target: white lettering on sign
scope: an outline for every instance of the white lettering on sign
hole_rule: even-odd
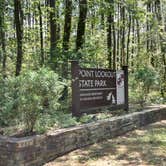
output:
[[[109,71],[95,71],[95,76],[98,78],[105,78],[103,77],[108,78],[112,78],[113,77],[113,73]]]
[[[106,87],[107,85],[106,84],[106,80],[95,80],[95,87]]]
[[[90,77],[95,78],[93,77],[100,78],[111,78],[115,77],[115,73],[110,71],[99,71],[89,70],[91,69],[87,70],[81,69],[79,71],[79,75],[83,78],[88,77],[89,78]]]
[[[107,87],[106,80],[79,80],[79,87],[82,88],[102,88]]]
[[[103,98],[103,92],[91,92],[93,93],[88,93],[80,94],[80,101],[84,101],[97,100],[102,100]]]
[[[85,101],[98,100],[102,100],[103,98],[103,96],[99,96],[95,97],[96,96],[92,97],[80,98],[80,101]]]
[[[94,77],[94,71],[92,70],[79,70],[79,75],[82,77]]]
[[[79,80],[79,87],[82,88],[92,88],[94,86],[93,81],[94,80]]]
[[[101,92],[93,92],[91,93],[86,93],[80,94],[80,97],[84,97],[91,96],[103,95],[103,93]]]
[[[111,71],[103,70],[97,70],[87,69],[89,70],[84,69],[80,69],[79,72],[79,78],[80,76],[79,83],[79,87],[80,89],[97,88],[105,88],[110,86],[109,78],[111,79],[115,78],[115,72]]]

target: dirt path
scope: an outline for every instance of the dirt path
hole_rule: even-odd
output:
[[[122,136],[112,139],[83,148],[72,152],[62,157],[60,157],[51,162],[44,165],[45,166],[166,166],[166,120],[165,120],[134,131],[128,133]]]

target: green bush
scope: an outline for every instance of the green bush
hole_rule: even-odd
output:
[[[148,99],[147,99],[149,103],[158,104],[164,104],[166,102],[165,97],[164,99],[159,91],[153,91],[148,94]]]
[[[139,68],[132,74],[131,73],[130,80],[130,97],[131,101],[137,102],[141,104],[143,106],[144,104],[147,100],[148,95],[153,88],[154,86],[155,88],[157,84],[158,86],[158,75],[156,71],[155,71],[153,67],[147,66],[143,66]]]
[[[62,83],[59,79],[57,74],[50,70],[45,68],[43,68],[37,71],[30,71],[21,75],[17,77],[15,77],[7,78],[4,82],[4,86],[3,84],[4,90],[0,92],[3,93],[3,102],[0,103],[3,111],[3,118],[8,120],[7,121],[13,120],[10,118],[17,116],[17,118],[23,118],[23,121],[25,125],[27,133],[28,132],[32,132],[34,128],[36,122],[39,117],[40,114],[50,110],[57,110],[59,106],[59,99],[61,96],[62,91],[64,87],[64,83]]]
[[[16,105],[17,101],[16,94],[17,89],[16,82],[14,78],[9,78],[3,79],[1,76],[0,78],[0,126],[6,126],[13,125],[15,121],[16,116],[18,116],[18,113],[16,109]]]
[[[47,113],[46,113],[43,119],[43,115],[41,113],[39,118],[35,126],[35,131],[37,131],[39,133],[43,133],[49,130],[54,129],[54,130],[56,129],[69,127],[78,125],[79,123],[78,121],[77,123],[77,118],[72,116],[72,114],[70,113],[65,113],[62,111],[57,111],[53,112],[54,111]]]

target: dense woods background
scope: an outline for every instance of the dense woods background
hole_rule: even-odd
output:
[[[82,64],[88,66],[93,66],[108,67],[112,69],[118,69],[125,65],[129,65],[130,81],[130,87],[135,90],[130,92],[131,96],[137,96],[137,99],[142,97],[146,99],[146,95],[151,91],[156,92],[152,96],[163,102],[165,98],[166,86],[166,0],[27,0],[23,1],[19,0],[0,0],[0,70],[2,78],[15,77],[23,74],[30,70],[37,71],[42,67],[48,67],[58,74],[62,79],[70,79],[70,65],[69,60],[81,60]],[[47,100],[46,98],[43,105],[47,105]],[[64,90],[63,94],[67,93]]]
[[[60,62],[66,62],[72,59],[79,59],[86,60],[93,63],[98,64],[112,68],[118,68],[123,65],[129,65],[130,69],[133,70],[143,64],[151,64],[156,70],[160,71],[161,77],[166,78],[166,60],[165,56],[166,48],[165,44],[166,18],[166,0],[146,0],[142,1],[130,0],[92,0],[94,1],[82,0],[78,1],[74,0],[29,0],[23,1],[19,0],[9,1],[1,0],[0,5],[0,45],[1,43],[0,51],[1,71],[5,77],[12,74],[19,75],[21,71],[24,71],[28,69],[36,69],[44,65],[51,65],[54,70],[57,70],[60,66]],[[61,67],[61,73],[65,72],[65,68]]]

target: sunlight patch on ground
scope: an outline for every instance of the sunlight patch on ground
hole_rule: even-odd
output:
[[[128,133],[122,136],[99,143],[74,151],[64,156],[58,158],[51,162],[44,165],[45,166],[118,166],[166,166],[166,121],[162,121]]]

